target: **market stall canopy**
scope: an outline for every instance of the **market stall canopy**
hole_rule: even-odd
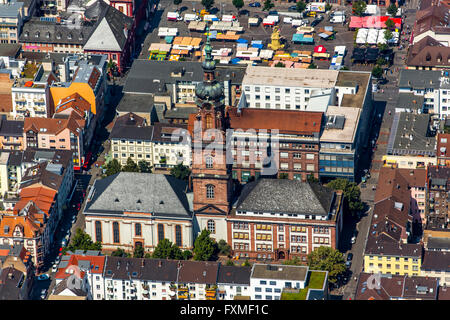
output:
[[[319,45],[315,47],[314,50],[315,53],[324,53],[328,50],[322,45]]]

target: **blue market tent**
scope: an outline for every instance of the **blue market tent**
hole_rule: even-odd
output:
[[[246,39],[240,38],[235,42],[240,43],[248,43],[248,41]]]
[[[292,41],[292,42],[299,43],[313,44],[314,42],[314,41],[313,37],[307,37],[305,38],[303,34],[293,34]]]
[[[231,60],[231,64],[238,64],[241,60],[242,59],[236,58],[235,58]]]
[[[174,38],[173,36],[167,36],[164,38],[166,43],[169,44],[171,44]]]

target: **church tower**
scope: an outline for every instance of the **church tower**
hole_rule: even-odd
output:
[[[208,36],[205,48],[205,58],[202,64],[204,75],[203,82],[197,85],[195,93],[198,111],[195,117],[194,130],[192,139],[193,145],[193,160],[191,177],[194,195],[193,207],[199,233],[205,228],[211,232],[210,236],[218,241],[222,239],[227,240],[227,232],[226,219],[229,209],[232,182],[229,168],[226,163],[226,143],[224,113],[224,96],[222,84],[215,80],[215,63],[212,57],[212,49]]]

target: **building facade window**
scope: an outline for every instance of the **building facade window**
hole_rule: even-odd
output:
[[[142,234],[141,224],[140,223],[136,223],[135,226],[135,236],[141,236]]]
[[[206,193],[207,199],[214,199],[214,186],[212,185],[207,185],[206,188],[207,188]]]
[[[208,230],[211,234],[215,234],[215,221],[213,220],[208,220],[207,224],[207,228]]]
[[[164,225],[162,224],[158,224],[158,241],[162,241],[164,238]]]
[[[206,157],[206,168],[213,168],[213,161],[212,157],[208,157],[210,156]]]
[[[102,234],[101,223],[100,221],[96,221],[95,224],[96,238],[96,242],[102,242]]]
[[[118,222],[113,222],[113,242],[116,243],[120,243],[119,229],[119,225]]]
[[[176,225],[175,228],[175,242],[178,247],[181,247],[182,245],[182,236],[181,227],[180,225]]]

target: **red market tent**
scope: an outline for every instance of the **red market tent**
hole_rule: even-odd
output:
[[[315,47],[314,50],[315,53],[325,53],[327,51],[325,47],[321,45],[319,45]]]
[[[362,28],[363,26],[363,17],[360,17],[352,16],[350,20],[349,27],[350,28]]]
[[[402,20],[401,18],[392,18],[388,16],[374,16],[360,17],[352,16],[350,22],[349,27],[353,29],[354,28],[374,28],[381,29],[386,28],[385,22],[389,19],[390,19],[394,22],[395,26],[395,28],[401,28]]]

